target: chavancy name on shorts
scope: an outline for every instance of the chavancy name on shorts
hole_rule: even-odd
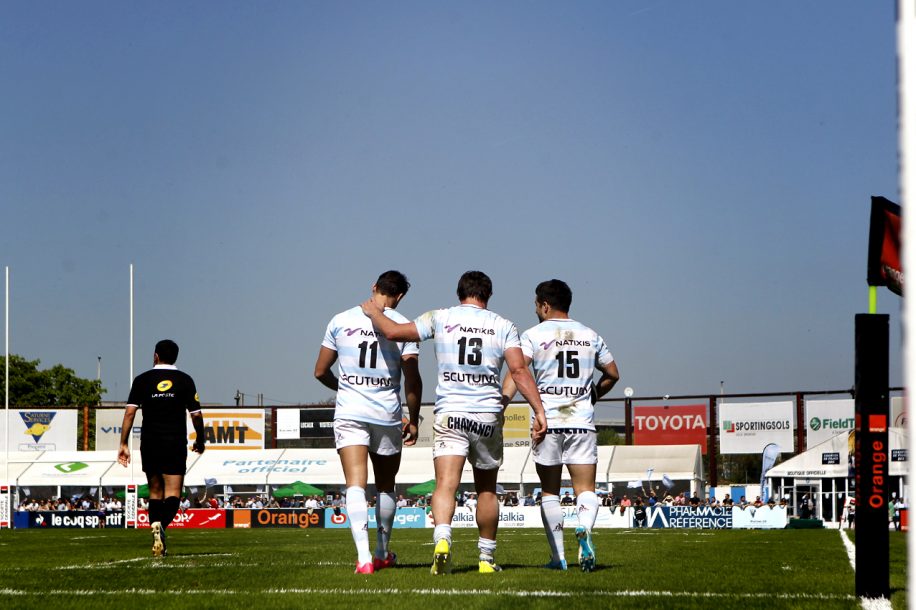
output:
[[[457,430],[474,434],[481,437],[492,437],[496,429],[496,424],[491,424],[483,423],[459,416],[447,416],[446,421],[446,427],[452,430]]]

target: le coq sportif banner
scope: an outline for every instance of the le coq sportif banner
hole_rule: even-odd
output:
[[[719,406],[719,430],[720,452],[724,454],[759,454],[768,444],[775,443],[781,453],[794,452],[794,406],[792,401],[781,401],[764,403],[744,403],[724,404]]]

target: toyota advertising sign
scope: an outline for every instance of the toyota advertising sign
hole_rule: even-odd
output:
[[[707,450],[707,406],[702,404],[678,406],[641,406],[633,408],[634,436],[634,445],[700,445],[704,454]]]

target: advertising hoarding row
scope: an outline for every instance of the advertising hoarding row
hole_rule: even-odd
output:
[[[791,400],[761,403],[720,403],[718,410],[720,454],[759,454],[767,445],[776,444],[782,453],[795,453],[795,405]],[[633,410],[634,444],[639,445],[677,445],[700,444],[705,455],[707,451],[708,408],[706,404],[674,406],[636,406]],[[854,399],[807,399],[805,403],[805,422],[808,448],[826,441],[837,434],[847,433],[854,429]],[[905,425],[906,415],[902,398],[893,398],[892,403],[892,419],[897,426]]]
[[[179,512],[169,527],[181,529],[266,528],[303,529],[326,528],[350,528],[346,509],[292,509],[192,509]],[[647,518],[642,527],[655,528],[731,529],[745,528],[764,529],[784,528],[788,522],[786,510],[780,507],[740,508],[711,507],[661,506],[647,509]],[[15,512],[14,524],[16,528],[52,529],[57,528],[98,528],[103,517],[107,527],[124,527],[124,512],[115,512],[103,515],[97,511]],[[539,507],[500,507],[499,527],[524,528],[543,528]],[[638,526],[633,517],[633,508],[611,510],[600,506],[595,528],[632,528]],[[431,517],[422,507],[398,508],[393,525],[394,529],[434,527]],[[458,528],[477,528],[474,512],[463,507],[457,507],[451,526]],[[575,507],[564,507],[564,528],[574,528],[578,523]],[[137,528],[149,528],[149,519],[146,511],[139,510]],[[375,513],[369,510],[369,530],[376,529]]]

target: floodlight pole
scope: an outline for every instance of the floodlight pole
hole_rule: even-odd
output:
[[[897,43],[899,152],[899,181],[902,204],[908,204],[912,199],[912,194],[916,193],[916,171],[913,160],[916,155],[916,90],[916,5],[913,0],[898,0],[896,13],[897,17]],[[905,341],[904,348],[904,386],[914,387],[916,381],[916,351],[913,347],[913,322],[916,318],[916,302],[911,298],[903,301],[904,311],[903,316]],[[906,221],[902,225],[902,243],[907,244],[916,244],[916,224]],[[903,270],[916,269],[916,248],[903,247]],[[916,569],[909,569],[907,577],[907,588],[911,591],[916,590]],[[907,552],[909,566],[916,566],[916,545],[909,544]],[[916,438],[916,419],[908,417],[909,438]],[[908,463],[908,474],[911,481],[916,477],[916,465],[911,459]]]
[[[5,266],[5,374],[4,397],[5,423],[4,432],[5,438],[3,439],[6,453],[6,470],[4,480],[6,486],[9,482],[9,377],[9,365],[10,361],[9,344],[9,266]]]
[[[132,386],[134,375],[134,266],[131,262],[129,269],[129,334],[129,378],[128,389]],[[134,484],[134,466],[135,460],[133,454],[133,433],[131,428],[128,434],[128,442],[131,453],[130,468],[130,478],[131,484]]]

